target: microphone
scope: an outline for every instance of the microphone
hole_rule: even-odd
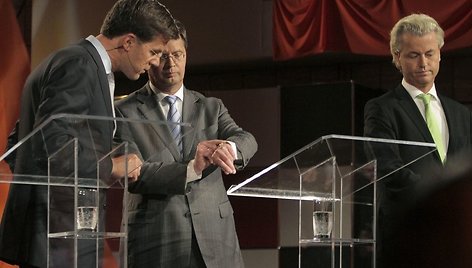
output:
[[[106,50],[107,52],[110,51],[118,49],[124,49],[127,54],[127,56],[129,64],[135,73],[139,74],[142,72],[134,66],[129,57],[128,49],[127,51],[122,44],[121,46],[120,44],[120,46]]]
[[[110,51],[118,49],[124,48],[122,44],[121,46],[120,46],[106,50],[107,52]]]

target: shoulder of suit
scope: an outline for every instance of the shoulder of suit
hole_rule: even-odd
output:
[[[398,100],[399,96],[398,97],[398,92],[399,88],[398,87],[396,88],[388,91],[377,97],[375,97],[369,100],[367,103],[380,103],[384,104],[389,103],[393,101]]]
[[[197,101],[208,102],[222,102],[221,99],[214,97],[209,96],[205,96],[205,95],[197,91],[191,90],[187,88],[186,87],[187,94],[189,94],[194,97]]]
[[[189,89],[185,87],[185,92],[186,90],[187,94],[193,96],[198,99],[203,99],[207,97],[205,96],[201,93],[197,91]]]
[[[88,66],[96,66],[98,69],[99,67],[98,63],[91,51],[87,49],[85,44],[81,42],[81,43],[70,45],[66,47],[60,49],[54,52],[48,56],[47,62],[51,65],[62,65],[70,63],[74,65],[79,64],[91,64]],[[99,57],[97,51],[97,56]]]
[[[67,54],[74,55],[87,56],[91,57],[92,56],[91,51],[96,51],[92,44],[85,40],[81,40],[80,42],[73,44],[70,45],[56,51],[55,54],[60,54],[62,55]],[[96,53],[98,57],[98,52],[96,52]]]
[[[134,105],[138,103],[144,103],[144,102],[147,98],[151,97],[150,89],[147,84],[146,85],[130,94],[124,98],[116,102],[115,101],[115,106],[119,107],[117,108],[122,108],[130,105]]]
[[[462,111],[460,112],[465,112],[469,113],[471,112],[469,108],[463,104],[455,100],[441,94],[438,95],[441,101],[441,105],[444,107],[446,107],[449,109],[456,109]]]

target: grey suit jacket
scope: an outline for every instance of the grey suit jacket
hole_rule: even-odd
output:
[[[186,184],[187,163],[194,158],[197,144],[202,140],[221,139],[235,142],[238,149],[238,158],[243,160],[242,169],[257,150],[257,144],[253,136],[239,127],[230,116],[227,109],[219,99],[206,97],[195,91],[184,89],[183,114],[183,122],[191,124],[194,130],[183,129],[183,156],[181,157],[166,125],[162,124],[145,125],[133,124],[127,129],[118,128],[116,138],[130,142],[130,152],[135,152],[145,161],[138,181],[130,186],[130,199],[128,204],[129,216],[129,267],[189,267],[189,254],[192,244],[192,229],[205,263],[207,267],[243,267],[242,260],[235,228],[232,208],[229,202],[223,182],[220,168],[210,167],[204,171],[202,179]],[[151,89],[147,85],[115,105],[118,113],[125,117],[165,122],[166,118],[163,114]]]
[[[108,82],[103,64],[98,53],[90,42],[83,40],[77,44],[55,52],[39,65],[30,75],[27,80],[23,91],[19,127],[19,136],[20,140],[31,132],[38,125],[53,115],[61,113],[106,116],[112,117],[112,106]],[[26,264],[42,267],[46,267],[47,197],[47,190],[45,186],[18,185],[11,185],[10,191],[4,213],[0,230],[0,258],[8,262],[18,264]],[[112,149],[113,122],[78,122],[77,127],[71,129],[70,124],[58,121],[44,129],[42,136],[38,135],[20,147],[16,159],[15,174],[26,174],[47,175],[47,157],[75,137],[79,138],[79,176],[90,177],[96,177],[96,162]],[[65,229],[73,228],[73,215],[63,216]],[[107,160],[101,171],[103,176],[109,176],[111,169],[111,160]],[[62,198],[72,198],[69,192],[64,192]],[[61,159],[66,163],[72,158],[68,155]],[[65,168],[64,173],[71,172]]]

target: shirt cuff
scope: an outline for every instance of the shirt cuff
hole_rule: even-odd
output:
[[[186,181],[187,183],[201,179],[202,175],[203,174],[197,174],[195,170],[194,169],[194,161],[195,161],[194,159],[190,161],[187,166],[187,174]]]
[[[233,153],[233,155],[235,158],[236,160],[237,158],[237,148],[235,143],[231,141],[225,141],[231,145]]]

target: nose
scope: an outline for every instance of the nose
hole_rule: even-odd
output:
[[[176,66],[175,61],[173,60],[168,60],[167,63],[168,66],[171,67],[171,68]],[[171,59],[170,57],[169,59]]]
[[[155,66],[156,66],[156,67],[160,65],[160,59],[158,58],[154,58],[150,60],[149,63],[150,67]]]
[[[165,64],[163,65],[167,68],[171,68],[176,66],[174,58],[173,59],[170,55],[169,57],[165,59],[161,59],[161,61]]]
[[[175,66],[175,62],[176,62],[174,58],[172,58],[174,57],[170,55],[166,58],[161,60],[165,63],[165,65],[171,66]]]
[[[425,69],[427,65],[427,59],[425,55],[421,55],[419,58],[419,66],[421,69]]]

